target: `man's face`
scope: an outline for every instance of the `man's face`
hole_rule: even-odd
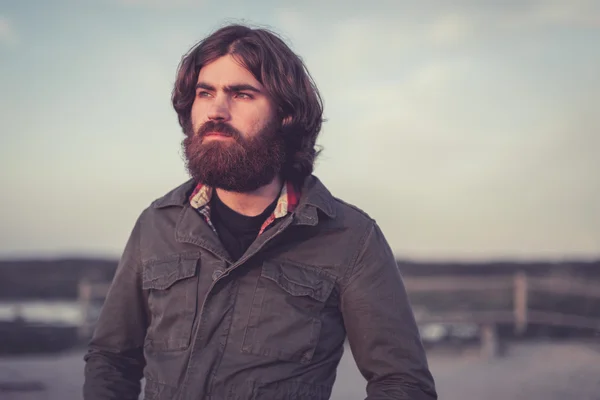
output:
[[[187,168],[194,179],[207,185],[237,192],[248,192],[270,183],[280,170],[285,159],[283,139],[279,133],[280,122],[277,117],[275,106],[262,84],[230,55],[226,55],[206,65],[200,70],[197,82],[195,99],[191,111],[191,132],[187,132],[183,143],[187,161]]]

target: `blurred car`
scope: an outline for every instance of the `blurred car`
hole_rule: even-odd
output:
[[[79,303],[74,301],[51,301],[29,300],[19,300],[17,301],[4,301],[0,303],[0,353],[6,354],[23,353],[39,353],[57,351],[68,348],[77,343],[80,329],[86,317]]]

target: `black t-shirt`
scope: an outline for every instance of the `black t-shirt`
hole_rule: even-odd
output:
[[[210,203],[211,211],[211,220],[216,230],[223,245],[233,259],[238,260],[244,253],[256,238],[262,225],[276,207],[277,202],[277,198],[259,215],[251,217],[240,214],[230,208],[220,200],[215,189]]]

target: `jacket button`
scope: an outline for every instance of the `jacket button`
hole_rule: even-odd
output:
[[[213,281],[216,281],[223,273],[224,272],[220,270],[216,270],[212,273],[212,277]]]

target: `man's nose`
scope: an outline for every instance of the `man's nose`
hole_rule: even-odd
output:
[[[226,96],[216,96],[213,101],[210,108],[208,114],[208,120],[224,120],[226,121],[230,119],[230,113],[229,102]]]

